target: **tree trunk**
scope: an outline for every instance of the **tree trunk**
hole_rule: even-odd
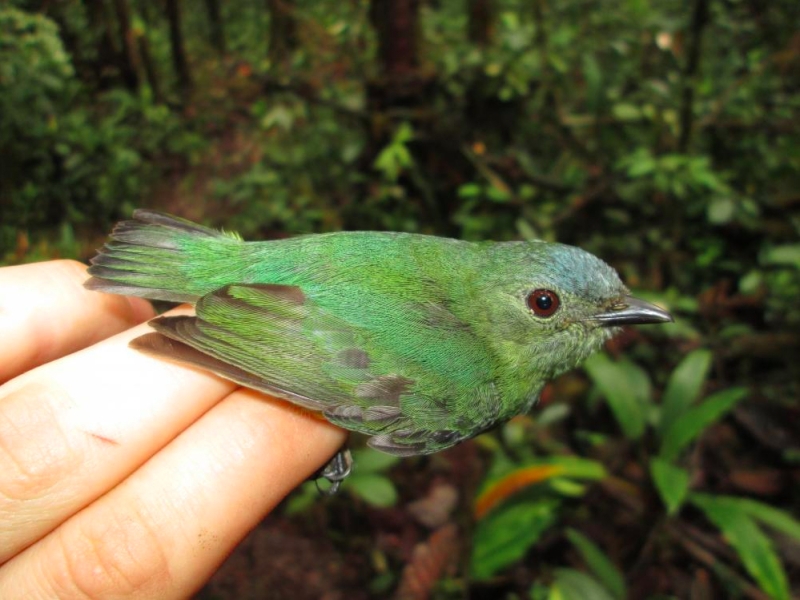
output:
[[[149,86],[151,90],[154,101],[159,104],[163,103],[164,99],[157,71],[150,50],[149,42],[146,30],[137,31],[138,50],[140,54],[142,63]]]
[[[704,31],[709,19],[708,0],[695,0],[688,38],[687,49],[687,58],[683,74],[683,86],[680,113],[680,130],[678,144],[678,150],[683,153],[688,150],[691,138],[694,118],[693,113],[694,89],[699,68],[701,44]]]
[[[366,170],[372,169],[376,158],[389,142],[402,124],[410,124],[416,136],[405,144],[412,156],[413,166],[396,175],[396,183],[404,189],[404,198],[386,205],[387,212],[410,210],[428,223],[437,223],[443,232],[448,229],[439,212],[448,213],[450,208],[445,201],[436,202],[438,182],[428,177],[427,173],[440,173],[439,165],[446,162],[451,165],[449,152],[431,140],[441,140],[437,127],[442,123],[429,110],[438,93],[436,75],[430,72],[424,74],[419,67],[419,16],[420,0],[370,0],[369,17],[376,34],[378,74],[367,82],[366,95],[370,123],[369,138],[359,159],[360,167]],[[361,215],[353,214],[352,218],[362,227],[376,227],[375,223],[361,221]],[[461,149],[457,142],[458,154],[453,163],[461,157]],[[369,197],[372,192],[364,188],[363,197]],[[445,139],[453,140],[447,133]]]
[[[370,8],[370,18],[377,33],[378,43],[378,56],[383,69],[383,76],[390,81],[396,81],[408,78],[416,73],[419,64],[418,53],[418,42],[419,0],[372,0]]]
[[[206,9],[208,17],[210,29],[210,34],[211,42],[221,57],[226,53],[226,47],[224,31],[224,25],[221,14],[219,0],[205,0]]]
[[[481,47],[485,47],[490,44],[494,33],[494,4],[493,0],[468,0],[469,17],[468,26],[468,39],[474,44]]]
[[[166,11],[169,24],[170,39],[173,63],[181,91],[185,95],[191,90],[192,84],[191,76],[185,52],[181,27],[181,21],[179,0],[166,0]]]
[[[156,4],[158,0],[137,0],[134,6],[134,11],[137,12],[148,26],[152,26],[161,15],[160,8]]]
[[[84,0],[89,27],[94,33],[97,45],[97,58],[91,61],[92,65],[91,73],[98,89],[106,89],[116,84],[118,76],[122,76],[120,45],[113,34],[113,25],[106,3],[102,0]]]
[[[140,84],[139,69],[139,59],[135,36],[131,26],[130,9],[126,0],[113,0],[114,10],[116,14],[121,42],[120,63],[121,74],[126,86],[133,91],[137,90]]]
[[[279,65],[285,62],[298,45],[297,32],[297,24],[295,16],[295,7],[294,0],[266,0],[266,5],[270,18],[268,55],[272,64]]]

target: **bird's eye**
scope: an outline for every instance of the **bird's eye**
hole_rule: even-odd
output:
[[[537,289],[530,293],[527,298],[527,305],[538,317],[550,317],[557,311],[560,305],[560,300],[557,294],[551,290],[543,289]]]

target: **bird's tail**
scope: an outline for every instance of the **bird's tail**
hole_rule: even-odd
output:
[[[232,275],[225,269],[243,242],[234,234],[214,230],[170,215],[148,210],[136,210],[132,219],[118,223],[111,233],[111,238],[92,260],[88,272],[92,277],[84,284],[88,289],[117,294],[178,302],[193,302],[218,286],[217,279]]]

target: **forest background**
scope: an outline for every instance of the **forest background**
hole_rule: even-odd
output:
[[[0,1],[0,263],[13,264],[62,256],[88,260],[113,223],[139,206],[157,208],[258,239],[345,229],[404,230],[477,240],[538,238],[578,245],[612,263],[634,290],[674,311],[676,324],[628,331],[580,369],[549,385],[534,413],[440,455],[404,461],[358,449],[357,470],[337,497],[320,500],[312,483],[302,488],[242,544],[199,597],[386,598],[787,598],[800,596],[800,244],[800,7],[795,0],[560,0],[62,0]]]

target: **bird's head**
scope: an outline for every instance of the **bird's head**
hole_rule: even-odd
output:
[[[572,246],[536,241],[501,244],[492,254],[490,272],[485,274],[487,285],[484,289],[484,323],[489,326],[494,343],[513,367],[527,368],[543,379],[548,379],[576,366],[617,332],[620,326],[669,322],[674,319],[668,312],[650,303],[633,297],[613,268],[592,254]]]

